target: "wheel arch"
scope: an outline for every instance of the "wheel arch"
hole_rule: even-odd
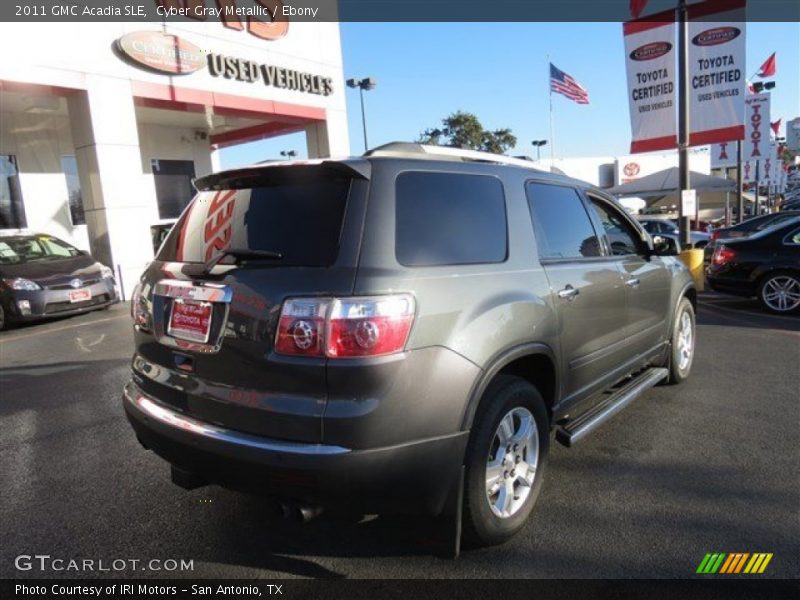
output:
[[[758,295],[760,287],[764,280],[778,272],[788,272],[800,278],[800,270],[797,266],[778,264],[777,264],[758,270],[754,275],[754,293]]]
[[[560,383],[556,358],[552,348],[542,343],[530,343],[514,347],[501,353],[489,362],[489,367],[484,370],[471,391],[462,422],[462,429],[467,430],[471,428],[484,394],[491,381],[499,374],[515,375],[524,379],[537,387],[545,402],[548,412],[548,416],[552,418],[553,407],[557,402]]]

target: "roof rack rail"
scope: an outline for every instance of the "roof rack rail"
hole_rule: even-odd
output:
[[[519,166],[533,170],[534,162],[526,157],[520,158],[486,152],[443,146],[438,146],[407,142],[392,142],[367,151],[363,156],[370,157],[392,156],[399,157],[405,156],[424,157],[465,161],[466,162],[484,162]]]

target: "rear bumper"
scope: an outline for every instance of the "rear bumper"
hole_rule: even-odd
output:
[[[209,482],[236,489],[271,495],[279,498],[323,505],[343,505],[365,513],[440,513],[457,476],[464,454],[468,432],[387,447],[357,450],[331,445],[288,442],[230,430],[186,416],[146,394],[132,381],[124,388],[124,406],[128,418],[142,444],[172,464]]]

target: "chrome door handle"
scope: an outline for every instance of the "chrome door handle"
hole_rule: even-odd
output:
[[[564,289],[559,291],[558,294],[559,298],[565,299],[571,301],[579,294],[579,290],[568,284]]]
[[[640,280],[637,278],[631,278],[626,281],[625,284],[626,285],[630,287],[637,288],[640,284]]]

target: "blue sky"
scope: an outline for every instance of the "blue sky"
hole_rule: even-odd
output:
[[[630,137],[621,24],[617,23],[345,23],[340,26],[346,77],[372,76],[379,82],[376,89],[365,93],[370,147],[396,140],[414,140],[423,129],[439,125],[442,118],[458,109],[476,113],[486,128],[510,127],[518,139],[518,147],[510,153],[536,155],[529,141],[549,138],[548,52],[553,63],[579,81],[590,93],[591,105],[581,106],[554,94],[556,157],[612,155],[628,153]],[[782,116],[783,122],[800,115],[800,23],[748,23],[747,28],[747,77],[754,73],[771,52],[777,51],[778,71],[772,97],[772,121]],[[305,157],[305,139],[303,133],[243,145],[223,151],[222,162],[225,167],[278,157],[281,150],[293,149]],[[347,88],[347,96],[351,153],[361,154],[363,145],[358,92]]]

